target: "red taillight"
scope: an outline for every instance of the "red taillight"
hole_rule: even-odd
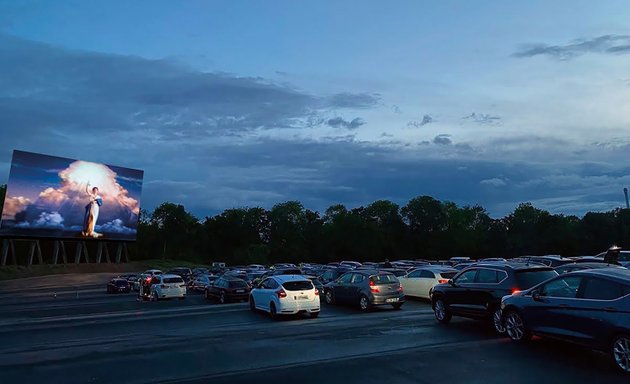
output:
[[[438,282],[440,284],[444,284],[448,283],[448,279],[439,279]]]
[[[317,289],[315,289],[314,294],[315,292],[315,296],[319,296],[319,290]]]
[[[402,285],[399,285],[398,288],[398,292],[403,292],[403,288]]]
[[[378,287],[376,285],[374,281],[370,281],[369,284],[371,292],[375,293],[379,293],[380,291]]]
[[[277,296],[280,298],[285,298],[287,296],[286,292],[282,289],[280,289],[276,291]]]
[[[513,288],[511,291],[512,296],[513,295],[521,292],[521,290],[517,288]]]

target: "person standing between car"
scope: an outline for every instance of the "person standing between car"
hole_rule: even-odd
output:
[[[622,248],[616,245],[614,245],[609,248],[604,257],[604,262],[610,264],[621,265],[618,261],[619,256],[621,249]]]
[[[390,263],[389,259],[385,259],[385,264],[384,262],[383,268],[392,268],[392,264]]]

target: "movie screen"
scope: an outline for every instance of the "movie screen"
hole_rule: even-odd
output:
[[[89,239],[135,241],[136,237],[143,177],[143,171],[91,162],[57,157],[14,150],[0,225],[0,234],[4,237],[54,238],[65,239]]]

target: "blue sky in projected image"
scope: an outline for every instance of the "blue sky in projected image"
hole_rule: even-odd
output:
[[[301,200],[307,208],[321,211],[338,202],[353,207],[388,198],[402,205],[415,196],[428,195],[462,204],[482,204],[494,216],[503,216],[525,201],[556,213],[579,214],[616,208],[623,204],[622,188],[630,185],[630,98],[630,5],[625,1],[594,2],[577,0],[511,2],[501,1],[269,1],[10,1],[0,0],[0,167],[0,184],[7,181],[13,148],[145,170],[142,205],[149,210],[166,200],[183,204],[200,218],[236,206],[270,206],[288,200]]]

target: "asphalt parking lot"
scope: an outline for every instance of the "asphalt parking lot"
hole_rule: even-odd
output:
[[[277,382],[297,380],[302,383],[387,381],[394,383],[446,381],[473,383],[509,383],[579,382],[618,383],[628,379],[614,370],[605,355],[550,341],[536,339],[526,345],[514,345],[506,339],[495,336],[488,326],[475,321],[455,319],[447,326],[437,325],[428,302],[411,300],[401,310],[383,309],[364,314],[354,308],[323,305],[321,317],[314,319],[292,317],[275,322],[263,314],[251,312],[245,302],[222,305],[206,302],[201,295],[193,294],[183,301],[137,302],[135,294],[106,295],[104,282],[99,285],[84,284],[62,289],[44,288],[0,292],[0,374],[2,382],[85,383],[147,383],[151,382],[194,383]]]

